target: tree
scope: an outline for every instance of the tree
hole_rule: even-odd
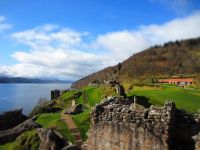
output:
[[[121,69],[121,63],[118,63],[117,67],[118,73]]]

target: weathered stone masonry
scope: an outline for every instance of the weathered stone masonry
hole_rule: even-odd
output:
[[[91,115],[91,120],[92,124],[88,134],[87,147],[88,150],[161,150],[174,149],[178,150],[191,149],[195,149],[195,138],[196,140],[196,149],[198,149],[199,140],[199,136],[193,137],[194,135],[198,135],[199,130],[199,116],[196,114],[196,118],[185,114],[180,110],[176,109],[175,103],[171,102],[168,102],[162,107],[151,106],[150,108],[144,108],[140,106],[138,108],[137,104],[131,103],[130,100],[124,100],[117,98],[113,98],[113,99],[98,105],[92,110]],[[184,119],[185,116],[188,119]]]

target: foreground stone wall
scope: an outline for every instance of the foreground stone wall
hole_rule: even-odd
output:
[[[195,142],[197,148],[198,146],[199,136],[194,137],[199,133],[199,117],[194,118],[185,114],[181,111],[177,110],[174,102],[168,102],[162,107],[151,106],[150,108],[146,108],[139,106],[135,103],[130,102],[130,100],[125,100],[117,98],[113,98],[103,103],[98,105],[92,110],[91,115],[91,120],[92,124],[88,134],[87,147],[88,150],[152,150],[185,149],[195,149]],[[185,117],[188,119],[180,119]]]

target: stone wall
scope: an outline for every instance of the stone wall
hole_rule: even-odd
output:
[[[98,105],[92,110],[91,115],[91,127],[88,134],[87,147],[88,150],[154,150],[165,150],[172,149],[176,150],[191,149],[195,149],[195,139],[196,141],[196,147],[198,147],[199,136],[195,137],[199,131],[199,116],[190,116],[186,114],[182,111],[178,110],[173,102],[168,102],[162,107],[151,106],[150,108],[145,108],[135,103],[133,103],[129,100],[125,100],[121,98],[113,98]]]

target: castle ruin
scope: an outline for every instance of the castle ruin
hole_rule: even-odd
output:
[[[98,105],[92,110],[91,115],[91,127],[88,134],[87,146],[87,150],[196,150],[200,150],[200,114],[192,115],[188,114],[182,110],[177,109],[175,103],[168,101],[163,107],[153,106],[146,108],[141,106],[137,107],[135,103],[134,103],[129,100],[124,100],[114,97],[113,99],[104,102]]]

